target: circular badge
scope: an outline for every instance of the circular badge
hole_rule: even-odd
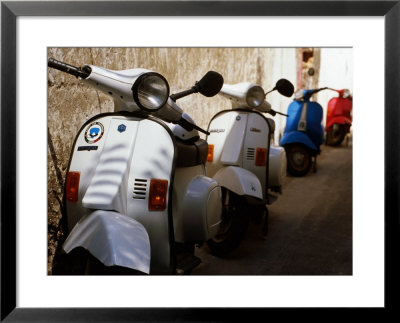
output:
[[[91,123],[87,128],[85,132],[85,138],[86,142],[90,144],[95,143],[99,141],[103,135],[104,131],[104,128],[102,124],[98,122],[93,122],[95,123]]]

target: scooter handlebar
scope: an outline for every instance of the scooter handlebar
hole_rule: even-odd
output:
[[[274,115],[278,114],[288,117],[288,115],[281,112],[277,111],[271,109],[269,113],[273,116],[276,116]]]
[[[178,124],[183,128],[188,131],[195,129],[207,135],[210,135],[210,132],[207,131],[188,121],[183,118],[181,118],[181,119],[175,122],[172,122]]]
[[[313,90],[313,94],[323,90],[330,89],[327,87],[322,87],[324,88],[320,88]]]
[[[52,58],[49,58],[48,63],[48,67],[53,68],[72,75],[85,79],[89,76],[91,72],[91,68],[88,66],[78,67],[59,61]]]

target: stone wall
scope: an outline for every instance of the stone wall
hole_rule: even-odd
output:
[[[272,89],[279,78],[287,78],[296,86],[296,49],[292,48],[48,48],[48,56],[76,66],[91,64],[115,70],[120,70],[140,67],[155,71],[166,77],[173,93],[189,88],[209,70],[215,70],[223,75],[225,83],[237,83],[246,81],[260,84],[266,90]],[[52,69],[48,69],[48,223],[49,227],[48,234],[49,247],[48,270],[51,275],[51,263],[59,240],[63,235],[60,225],[62,200],[64,181],[71,149],[76,134],[84,122],[96,114],[113,111],[113,104],[110,97],[91,88],[72,76]],[[181,108],[193,118],[200,127],[207,128],[209,121],[216,112],[230,108],[230,102],[220,96],[209,98],[196,94],[177,101]],[[275,110],[285,112],[290,101],[275,92],[266,97]],[[275,119],[278,131],[284,127],[284,118],[277,115]]]

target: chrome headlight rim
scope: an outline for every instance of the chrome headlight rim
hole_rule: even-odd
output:
[[[166,103],[169,97],[170,89],[169,84],[165,77],[158,73],[154,72],[148,72],[141,74],[135,81],[132,87],[133,98],[135,102],[138,106],[141,109],[147,112],[155,112],[162,108]],[[142,103],[139,97],[139,92],[140,88],[148,79],[154,77],[158,78],[162,82],[163,82],[165,86],[165,97],[161,98],[162,99],[158,101],[160,102],[153,108],[146,106]],[[160,99],[159,97],[154,96],[159,99]]]
[[[248,106],[252,108],[256,108],[262,105],[264,101],[265,97],[265,94],[263,88],[257,85],[256,85],[249,88],[246,94],[246,102]]]

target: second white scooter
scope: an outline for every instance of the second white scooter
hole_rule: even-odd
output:
[[[206,243],[215,255],[224,255],[236,248],[242,240],[247,229],[249,221],[249,213],[256,213],[265,212],[263,231],[265,236],[268,229],[268,212],[267,205],[272,203],[277,197],[270,192],[281,192],[283,179],[286,175],[286,156],[283,148],[271,144],[276,123],[271,118],[267,118],[261,113],[268,113],[272,115],[277,113],[265,99],[266,94],[260,86],[249,83],[240,83],[232,85],[224,84],[220,92],[223,96],[232,101],[232,109],[219,112],[211,120],[208,129],[210,134],[207,138],[209,146],[209,152],[207,162],[207,175],[216,180],[222,188],[223,204],[223,213],[222,222],[218,234]],[[287,80],[281,78],[270,92],[276,90],[283,95],[289,97],[293,94],[294,86]]]

